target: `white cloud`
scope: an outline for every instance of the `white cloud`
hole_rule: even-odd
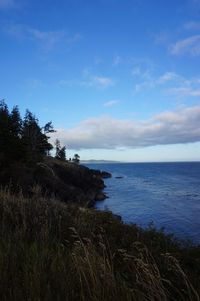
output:
[[[142,68],[142,66],[138,65],[139,66],[135,66],[132,70],[131,72],[132,76],[139,78],[137,77],[139,77],[145,80],[146,80],[152,79],[152,70],[148,68]]]
[[[31,39],[38,41],[44,48],[45,46],[45,50],[50,50],[54,48],[55,46],[56,45],[65,39],[65,33],[62,31],[43,31],[36,29],[27,28],[27,33]]]
[[[200,105],[193,107],[185,108],[178,111],[167,112],[154,116],[150,119],[145,121],[123,120],[120,120],[108,117],[102,117],[86,120],[80,123],[77,127],[67,130],[58,130],[56,133],[56,137],[60,139],[64,144],[68,145],[72,149],[108,149],[131,148],[135,148],[159,145],[188,143],[200,141],[200,135],[199,131],[200,125]]]
[[[5,31],[7,33],[11,35],[20,40],[31,40],[37,43],[38,44],[46,51],[52,50],[54,47],[59,45],[63,46],[67,46],[74,43],[78,42],[82,37],[79,33],[74,33],[76,34],[69,36],[71,35],[67,34],[65,30],[50,31],[46,31],[19,24],[13,24],[15,25],[6,26]]]
[[[110,78],[106,77],[94,76],[92,79],[96,85],[101,87],[106,88],[113,85],[114,83],[114,81]]]
[[[108,101],[104,103],[104,107],[110,107],[114,106],[119,103],[119,100],[112,100]]]
[[[162,32],[158,33],[154,35],[155,43],[158,44],[162,44],[167,47],[169,52],[173,55],[186,55],[196,56],[200,55],[200,24],[199,20],[192,20],[183,24],[178,28],[175,28],[174,31]],[[186,0],[194,7],[196,6],[197,13],[198,11],[197,5],[198,3],[200,9],[200,0],[194,1],[196,0]],[[181,34],[180,38],[177,37],[177,34]]]
[[[81,85],[86,86],[96,87],[101,89],[105,89],[114,85],[115,83],[113,79],[109,77],[94,75],[92,75],[86,68],[83,73],[84,79],[81,83]]]
[[[197,56],[200,55],[200,35],[194,35],[187,38],[180,40],[173,44],[169,47],[170,52],[174,55],[189,54],[193,56]]]
[[[134,84],[134,88],[133,91],[134,93],[138,93],[142,91],[146,91],[150,89],[157,88],[163,89],[160,91],[166,92],[172,95],[172,94],[178,97],[195,97],[200,96],[200,78],[187,78],[183,76],[172,71],[168,71],[161,75],[157,77],[153,75],[152,76],[150,72],[143,73],[140,69],[134,69],[134,74],[138,74],[137,79],[138,77],[138,82]]]
[[[16,4],[14,0],[0,0],[0,9],[9,9],[15,7]]]
[[[151,89],[155,87],[155,82],[152,80],[148,80],[140,83],[137,83],[135,84],[133,89],[133,93],[139,93],[143,91],[145,91]]]
[[[134,67],[131,72],[132,75],[135,76],[141,76],[142,72],[140,67],[138,66],[136,67]]]
[[[167,82],[173,81],[182,80],[182,77],[179,75],[173,72],[167,72],[165,73],[161,76],[159,77],[157,81],[159,84],[163,84]]]
[[[174,88],[168,89],[168,93],[173,94],[179,96],[200,96],[200,89],[189,88],[185,87],[176,87],[178,88]]]
[[[115,83],[113,79],[109,77],[100,76],[94,75],[92,75],[88,69],[84,69],[82,73],[83,78],[82,79],[78,78],[71,79],[69,80],[65,79],[61,79],[58,83],[58,85],[63,87],[66,86],[71,86],[69,87],[76,86],[80,86],[93,87],[101,89],[105,89],[109,87],[114,85]]]
[[[186,96],[195,97],[200,96],[200,82],[199,78],[192,78],[188,79],[176,73],[172,72],[167,72],[158,78],[157,83],[160,84],[170,84],[170,86],[168,86],[167,91],[170,95],[171,94],[175,95],[179,97],[188,97]]]
[[[152,74],[152,68],[148,68],[144,67],[141,65],[137,65],[132,69],[131,74],[134,78],[134,81],[138,80],[137,81],[134,85],[133,91],[134,93],[138,93],[146,89],[150,89],[154,87],[156,83],[155,80],[154,76]]]

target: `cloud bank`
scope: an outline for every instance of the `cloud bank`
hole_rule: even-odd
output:
[[[138,148],[151,146],[173,144],[198,142],[200,139],[200,105],[192,107],[186,108],[177,111],[165,112],[154,116],[150,119],[145,121],[120,120],[109,117],[102,117],[89,119],[82,122],[74,128],[66,130],[62,129],[58,130],[51,139],[59,138],[61,142],[73,149],[101,149]]]

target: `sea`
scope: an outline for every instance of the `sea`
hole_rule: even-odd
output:
[[[120,216],[125,223],[136,224],[143,228],[154,227],[169,234],[173,233],[176,238],[183,240],[188,240],[195,244],[200,244],[200,162],[176,162],[171,163],[117,163],[87,164],[88,167],[110,172],[113,177],[104,180],[106,187],[104,192],[109,197],[103,201],[96,202],[96,208],[102,210],[108,210]]]

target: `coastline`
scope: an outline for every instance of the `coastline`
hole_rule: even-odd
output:
[[[200,291],[200,246],[196,247],[189,245],[182,246],[180,242],[170,235],[165,234],[152,228],[145,230],[135,225],[129,225],[124,223],[119,216],[109,212],[105,212],[92,208],[99,193],[102,193],[105,186],[103,178],[111,175],[98,170],[93,170],[75,164],[62,162],[49,158],[35,168],[29,170],[29,181],[38,178],[37,186],[32,187],[32,190],[14,191],[8,187],[0,190],[0,253],[1,259],[0,270],[2,277],[0,283],[0,294],[4,300],[23,300],[24,296],[32,300],[67,300],[71,301],[118,300],[124,301],[133,300],[156,300],[166,300],[199,301]],[[27,170],[20,169],[21,175]]]

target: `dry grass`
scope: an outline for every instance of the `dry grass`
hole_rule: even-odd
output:
[[[129,300],[159,300],[177,300],[192,301],[199,300],[199,268],[200,257],[198,248],[186,249],[181,249],[178,244],[161,233],[157,233],[151,229],[150,231],[143,231],[135,226],[124,225],[110,213],[86,209],[82,210],[78,207],[64,204],[52,198],[48,200],[40,196],[40,187],[33,187],[33,197],[29,199],[24,198],[22,194],[14,196],[7,190],[0,190],[0,295],[2,301],[15,300],[80,300],[84,301]]]

